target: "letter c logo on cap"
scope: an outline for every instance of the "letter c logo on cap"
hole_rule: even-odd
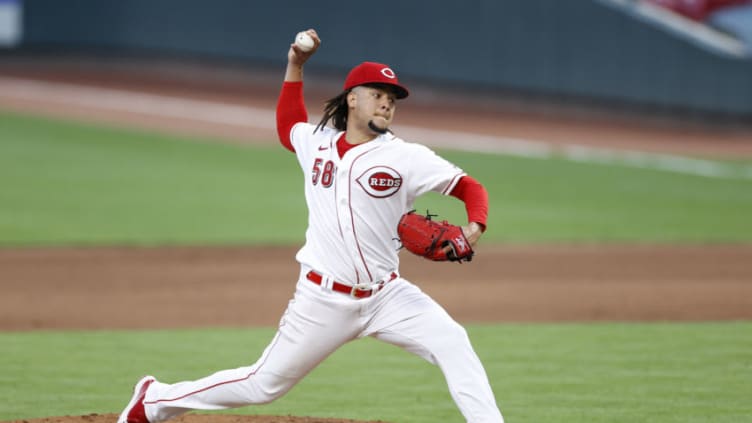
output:
[[[386,67],[380,70],[381,74],[390,79],[394,79],[396,78],[396,74],[394,72],[391,68]]]

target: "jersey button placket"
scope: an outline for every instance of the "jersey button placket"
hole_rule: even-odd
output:
[[[338,214],[342,230],[343,240],[348,253],[351,257],[353,263],[361,263],[361,259],[358,252],[358,246],[353,227],[353,218],[350,205],[352,185],[350,167],[352,163],[346,159],[338,163],[338,168],[335,176],[337,185],[337,200]],[[361,265],[356,265],[358,271],[364,275],[364,270]]]

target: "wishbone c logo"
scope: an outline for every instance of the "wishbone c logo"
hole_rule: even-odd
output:
[[[394,72],[391,68],[386,67],[380,70],[381,74],[388,78],[393,79],[397,78],[396,77],[396,75]]]
[[[376,166],[367,170],[355,180],[364,190],[369,195],[376,198],[386,198],[391,196],[399,190],[403,182],[402,176],[395,170],[386,166]]]

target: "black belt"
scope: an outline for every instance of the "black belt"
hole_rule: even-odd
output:
[[[352,296],[356,298],[367,298],[377,293],[385,285],[398,277],[397,273],[392,272],[388,277],[380,281],[372,284],[364,284],[350,285],[342,283],[336,281],[332,281],[331,289],[334,291]],[[324,276],[312,270],[306,274],[306,278],[310,281],[321,286]]]

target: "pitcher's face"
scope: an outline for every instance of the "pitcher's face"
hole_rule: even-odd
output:
[[[357,125],[362,127],[367,126],[373,131],[379,133],[385,133],[389,128],[393,119],[396,107],[396,96],[392,90],[368,86],[357,86],[348,95],[348,105],[350,112],[348,119],[354,120]]]

